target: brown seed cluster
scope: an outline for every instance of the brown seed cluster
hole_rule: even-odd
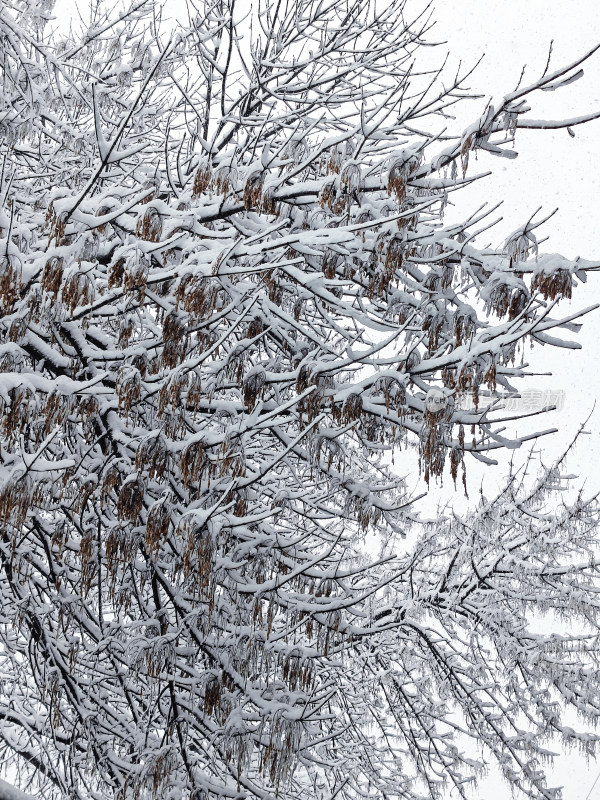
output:
[[[153,206],[148,206],[138,221],[136,231],[137,235],[143,240],[151,242],[159,242],[162,232],[162,219],[157,209]]]
[[[144,494],[144,486],[141,479],[136,475],[123,483],[118,499],[117,506],[117,513],[119,520],[124,521],[137,522],[142,509]]]
[[[542,272],[535,273],[531,284],[532,291],[539,290],[545,299],[555,300],[557,298],[564,298],[571,299],[573,282],[572,273],[567,269],[563,268],[559,268],[550,273]]]

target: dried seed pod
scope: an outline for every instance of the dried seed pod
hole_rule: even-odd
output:
[[[151,555],[156,555],[160,545],[167,537],[170,523],[172,510],[164,497],[155,503],[149,511],[146,524],[145,539],[146,548]]]
[[[160,239],[162,231],[162,219],[157,209],[153,206],[148,206],[138,221],[136,231],[138,236],[145,241],[158,242]]]
[[[21,287],[21,267],[19,261],[15,258],[11,256],[0,257],[0,297],[2,304],[2,309],[4,313],[10,313],[15,302],[18,299]]]
[[[35,398],[33,392],[27,387],[20,386],[12,388],[8,391],[8,408],[4,406],[1,422],[3,435],[9,439],[17,434],[22,432],[31,421],[33,408],[35,408]]]
[[[557,298],[564,298],[571,299],[573,280],[571,270],[562,267],[553,270],[552,272],[541,271],[534,274],[531,285],[532,291],[539,290],[545,299],[553,300]]]
[[[123,348],[127,347],[134,331],[134,318],[131,314],[120,318],[118,322],[118,330],[119,328],[118,341],[119,347]]]
[[[187,488],[193,483],[197,482],[201,478],[208,466],[208,460],[204,448],[204,443],[201,440],[190,443],[183,451],[180,458],[180,468],[182,476],[183,484]]]
[[[95,260],[98,254],[99,246],[99,239],[97,234],[93,231],[87,233],[83,242],[83,245],[81,249],[81,260],[90,262]]]
[[[65,235],[65,230],[68,216],[66,211],[56,212],[53,200],[49,205],[46,217],[46,223],[50,230],[49,241],[54,240],[58,246],[64,243]]]
[[[454,318],[454,336],[458,347],[468,342],[474,333],[476,328],[475,321],[472,315],[457,308]]]
[[[177,304],[182,306],[185,311],[199,318],[204,319],[219,308],[221,304],[219,301],[220,287],[219,283],[214,279],[187,273],[181,278],[175,294]]]
[[[246,338],[253,339],[261,334],[265,330],[265,325],[263,319],[259,316],[255,316],[248,325],[245,334]]]
[[[188,408],[198,411],[203,398],[201,376],[199,372],[194,372],[190,375],[186,399],[186,404]]]
[[[244,403],[247,411],[251,411],[254,407],[257,401],[262,395],[262,391],[266,381],[266,373],[263,367],[259,365],[252,368],[246,375],[243,382],[243,393]]]
[[[221,681],[219,676],[215,674],[210,674],[207,679],[205,684],[203,709],[205,714],[211,715],[219,709],[222,687]]]
[[[159,418],[163,415],[169,403],[173,409],[179,408],[182,394],[186,387],[188,382],[188,374],[182,370],[177,370],[164,381],[159,391],[158,414]]]
[[[360,419],[363,409],[363,403],[360,394],[351,392],[345,400],[342,412],[342,420],[347,423]]]
[[[360,167],[356,162],[352,161],[345,164],[340,174],[340,190],[345,194],[349,195],[353,193],[358,193],[361,187],[361,172]]]
[[[120,257],[112,263],[109,270],[108,287],[110,289],[121,285],[125,272],[126,261],[124,257]]]
[[[188,339],[187,326],[182,315],[172,311],[165,319],[163,325],[163,347],[161,355],[161,360],[164,366],[168,368],[173,368],[178,366],[184,358],[187,351],[188,343]]]
[[[413,153],[407,154],[403,153],[400,157],[393,160],[390,166],[388,174],[387,190],[389,195],[395,194],[399,204],[405,199],[407,190],[406,186],[409,179],[418,169],[421,160],[420,155]]]
[[[196,199],[208,189],[211,181],[211,172],[209,166],[206,164],[201,164],[196,171],[194,179],[192,194],[193,198]]]
[[[94,286],[90,276],[80,271],[73,271],[66,279],[63,286],[61,294],[61,299],[72,315],[77,307],[88,305],[93,301],[95,294]]]
[[[185,541],[183,556],[183,571],[187,578],[193,576],[194,587],[205,597],[212,596],[214,580],[214,567],[216,556],[216,543],[215,538],[207,525],[197,521],[191,515],[182,519],[178,527],[178,533]]]
[[[117,505],[117,513],[119,520],[135,522],[139,517],[142,508],[144,495],[144,486],[142,481],[135,473],[132,476],[128,477],[122,486],[119,495]]]
[[[44,435],[47,436],[53,429],[57,425],[63,424],[70,410],[71,403],[69,398],[54,390],[48,395],[43,413],[45,418]]]
[[[264,177],[262,172],[253,172],[248,178],[245,185],[243,199],[246,210],[258,209],[261,205],[263,182]]]
[[[170,456],[165,438],[160,434],[153,434],[144,439],[140,444],[136,453],[136,468],[138,472],[144,470],[148,472],[149,478],[153,478],[162,479],[167,468]]]
[[[524,282],[512,273],[493,273],[481,292],[481,297],[486,303],[487,308],[494,311],[500,317],[508,315],[510,320],[516,318],[526,306],[529,300],[529,293]]]
[[[328,207],[327,208],[331,209],[337,197],[336,182],[335,180],[330,180],[325,182],[319,194],[319,203],[322,208]]]
[[[141,392],[141,378],[139,370],[131,365],[124,365],[119,370],[116,381],[115,388],[119,403],[119,410],[125,414],[126,419],[128,418],[132,408],[139,400]]]
[[[385,264],[386,270],[394,271],[402,268],[406,249],[406,243],[404,237],[399,234],[391,237],[387,245],[385,260]]]
[[[109,215],[112,209],[111,206],[105,205],[101,205],[98,209],[96,213],[96,217],[100,218]],[[108,221],[97,226],[96,229],[97,233],[102,234],[107,232],[109,224]]]
[[[124,291],[128,295],[133,295],[137,294],[137,300],[139,303],[143,302],[147,280],[149,272],[149,261],[143,257],[129,262],[125,266],[121,280]]]
[[[116,464],[113,464],[106,470],[100,492],[100,500],[102,505],[104,505],[106,500],[110,495],[113,490],[119,490],[121,483],[121,472],[119,468]]]
[[[470,151],[475,149],[477,140],[476,134],[473,132],[465,136],[461,142],[460,155],[463,177],[464,179],[468,167]]]
[[[63,261],[62,257],[51,257],[46,263],[43,270],[41,278],[41,285],[44,290],[53,294],[56,296],[60,289],[63,276]]]
[[[511,235],[506,241],[505,246],[506,253],[509,258],[509,263],[511,267],[518,262],[526,261],[531,250],[536,257],[538,252],[537,240],[532,231],[520,230]]]
[[[12,342],[18,342],[22,340],[27,332],[28,322],[27,317],[19,317],[11,321],[8,333],[8,339]]]
[[[9,521],[17,527],[20,527],[25,522],[28,512],[32,506],[33,489],[29,475],[24,474],[20,471],[16,471],[11,476],[7,482],[0,489],[0,520],[5,526]]]
[[[237,171],[236,169],[226,165],[222,165],[215,170],[211,181],[210,186],[217,194],[223,195],[227,195],[231,190],[237,181]]]
[[[270,215],[278,215],[278,205],[275,198],[276,187],[271,184],[263,188],[260,203],[260,211],[265,214]]]

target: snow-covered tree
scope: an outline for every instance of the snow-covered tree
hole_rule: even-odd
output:
[[[556,307],[595,264],[537,253],[536,232],[543,219],[531,218],[498,249],[481,249],[473,240],[492,220],[485,208],[463,221],[443,218],[450,195],[477,178],[472,165],[479,150],[510,158],[518,128],[572,127],[598,114],[558,122],[529,119],[528,97],[572,82],[589,53],[488,105],[467,130],[448,132],[448,109],[470,96],[461,73],[453,80],[419,67],[418,54],[431,23],[426,15],[409,20],[403,0],[277,0],[237,6],[234,0],[191,3],[184,25],[161,25],[161,4],[140,0],[119,15],[94,2],[89,25],[80,34],[52,35],[52,1],[4,0],[0,10],[1,93],[0,98],[0,412],[0,752],[22,787],[55,798],[137,800],[430,798],[452,784],[462,796],[483,752],[495,757],[509,781],[532,797],[555,798],[539,765],[547,738],[557,733],[591,751],[597,737],[565,728],[560,715],[566,703],[595,723],[600,713],[600,695],[593,667],[597,642],[596,504],[579,496],[555,510],[561,463],[530,486],[517,471],[494,502],[484,502],[469,516],[419,525],[401,474],[418,465],[424,480],[464,480],[469,456],[489,463],[494,450],[523,443],[503,437],[504,400],[525,373],[524,346],[532,342],[575,347],[559,338],[583,312],[560,316]],[[576,623],[574,636],[542,636],[532,628],[531,610],[555,612]]]

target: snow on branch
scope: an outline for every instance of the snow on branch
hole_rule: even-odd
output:
[[[88,27],[52,35],[52,1],[14,0],[0,9],[3,92],[0,103],[0,749],[6,773],[47,800],[217,800],[295,800],[416,800],[441,797],[448,786],[462,799],[483,768],[469,739],[494,758],[513,787],[534,798],[558,799],[539,765],[548,755],[543,742],[555,734],[593,754],[598,736],[562,725],[561,708],[569,704],[589,726],[599,721],[596,673],[598,508],[594,498],[566,501],[562,461],[531,485],[516,471],[495,501],[483,500],[468,516],[419,521],[410,487],[446,480],[468,491],[470,457],[492,466],[495,451],[516,449],[554,429],[527,430],[518,423],[550,409],[514,408],[533,342],[571,349],[584,309],[562,310],[597,263],[538,252],[539,210],[495,248],[478,246],[498,207],[482,207],[465,220],[448,219],[451,194],[486,176],[473,173],[473,155],[480,149],[514,161],[518,128],[569,127],[596,118],[594,113],[556,123],[528,120],[530,94],[570,85],[593,52],[486,107],[465,130],[447,130],[450,107],[470,97],[467,71],[448,80],[445,69],[422,72],[418,57],[430,26],[429,10],[411,19],[404,0],[375,6],[366,0],[191,4],[177,27],[163,23],[164,5],[148,0],[119,13],[93,2]],[[582,634],[542,637],[530,627],[529,609],[573,620]],[[27,796],[0,782],[0,799]]]

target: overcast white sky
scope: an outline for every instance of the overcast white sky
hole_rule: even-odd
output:
[[[572,138],[564,131],[519,131],[517,139],[518,160],[479,159],[476,169],[493,169],[494,175],[458,195],[457,218],[486,201],[493,204],[503,199],[502,222],[489,235],[489,241],[498,244],[541,205],[547,211],[560,208],[544,229],[549,239],[540,248],[542,252],[558,252],[570,258],[580,257],[600,261],[600,120],[575,129],[576,137]],[[481,55],[486,56],[469,83],[473,91],[496,98],[514,88],[525,64],[528,83],[544,72],[550,40],[554,40],[553,63],[556,67],[571,60],[600,42],[600,5],[592,0],[500,0],[493,3],[480,0],[438,0],[434,14],[438,23],[428,38],[447,42],[452,64],[473,65]],[[546,461],[557,455],[571,438],[592,409],[600,390],[600,310],[586,318],[580,337],[582,351],[546,348],[531,352],[531,365],[542,371],[553,371],[553,378],[531,378],[530,388],[564,391],[565,405],[537,424],[538,428],[557,427],[560,432],[539,442]],[[581,114],[600,107],[600,53],[585,66],[585,78],[561,91],[539,94],[532,109],[532,117],[553,119]],[[588,765],[575,754],[562,757],[555,773],[558,782],[563,783],[565,800],[600,800],[600,781],[591,789],[600,768],[600,763]],[[600,407],[586,427],[590,432],[569,462],[570,471],[578,473],[591,490],[600,490]],[[600,302],[600,274],[574,293],[571,310]],[[473,797],[497,800],[510,796],[508,788],[491,777]],[[486,469],[484,491],[491,493],[502,476],[502,468]],[[484,110],[486,100],[475,101],[461,116],[467,124]],[[56,10],[64,22],[75,9],[75,0],[57,0]],[[181,0],[168,0],[169,13],[176,14]],[[413,8],[423,7],[422,0],[411,0]],[[87,7],[87,0],[78,0],[81,8]],[[447,220],[455,215],[449,209]]]

